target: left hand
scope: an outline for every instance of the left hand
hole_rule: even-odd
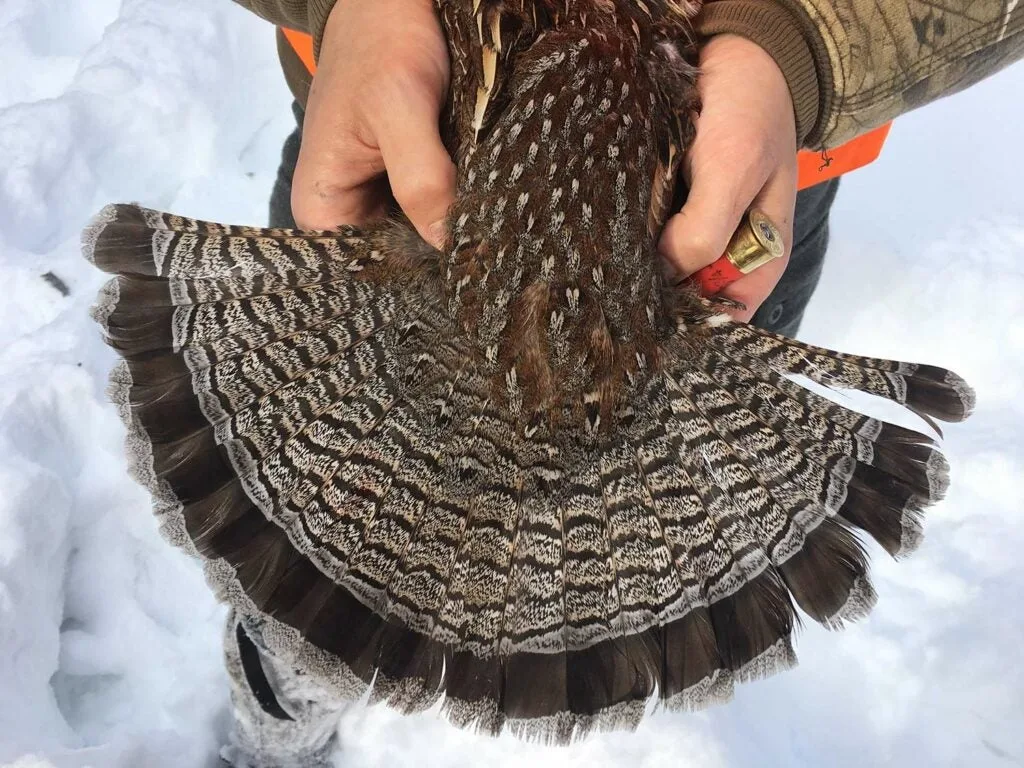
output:
[[[675,270],[687,276],[719,259],[747,209],[758,207],[777,225],[785,241],[785,255],[727,286],[719,295],[743,303],[747,309],[730,311],[737,319],[747,321],[775,287],[787,265],[792,246],[793,224],[797,187],[797,152],[794,110],[787,82],[775,61],[759,45],[739,36],[726,34],[714,37],[701,50],[698,86],[704,107],[696,121],[696,139],[683,161],[682,172],[691,192],[681,211],[667,221],[658,247]]]
[[[436,247],[443,246],[446,211],[454,198],[456,171],[439,135],[438,118],[447,92],[450,75],[449,55],[433,0],[337,0],[329,16],[303,123],[302,140],[292,187],[292,210],[298,226],[304,229],[332,229],[341,224],[363,224],[386,214],[390,192],[422,237]]]

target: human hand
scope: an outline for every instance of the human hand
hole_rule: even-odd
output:
[[[727,34],[711,38],[701,50],[698,85],[704,108],[696,121],[696,139],[684,159],[682,171],[691,191],[680,213],[668,219],[658,247],[673,269],[687,276],[714,262],[723,254],[746,209],[759,207],[778,227],[786,243],[784,256],[763,266],[725,288],[720,295],[746,305],[746,309],[731,311],[738,320],[749,320],[783,275],[791,250],[797,183],[796,132],[793,104],[785,78],[775,61],[758,45],[742,37]]]
[[[440,139],[438,121],[449,83],[450,67],[447,47],[431,0],[338,0],[328,19],[305,114],[302,142],[293,180],[291,207],[297,224],[304,229],[332,229],[341,224],[361,224],[386,214],[389,181],[393,196],[422,237],[438,247],[442,244],[444,218],[455,193],[455,168]]]

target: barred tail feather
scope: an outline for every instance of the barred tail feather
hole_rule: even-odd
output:
[[[961,421],[969,416],[976,402],[973,390],[955,373],[935,366],[914,364],[853,355],[827,350],[744,324],[730,323],[722,337],[727,343],[749,354],[763,356],[770,365],[791,374],[801,374],[823,385],[854,389],[895,401],[916,412],[945,421]]]

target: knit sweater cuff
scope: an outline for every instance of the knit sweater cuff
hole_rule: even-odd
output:
[[[787,80],[794,107],[798,145],[802,146],[806,137],[812,134],[821,114],[821,88],[811,46],[803,32],[803,26],[790,10],[770,0],[719,0],[705,3],[701,12],[694,22],[698,35],[704,38],[726,33],[737,34],[758,44],[775,60]]]
[[[314,58],[318,60],[323,36],[330,12],[333,10],[336,0],[308,0],[308,15],[309,31],[313,38],[314,44]]]

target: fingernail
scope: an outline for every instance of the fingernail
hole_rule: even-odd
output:
[[[445,239],[445,221],[442,219],[431,224],[428,228],[428,241],[438,249],[443,247]]]

